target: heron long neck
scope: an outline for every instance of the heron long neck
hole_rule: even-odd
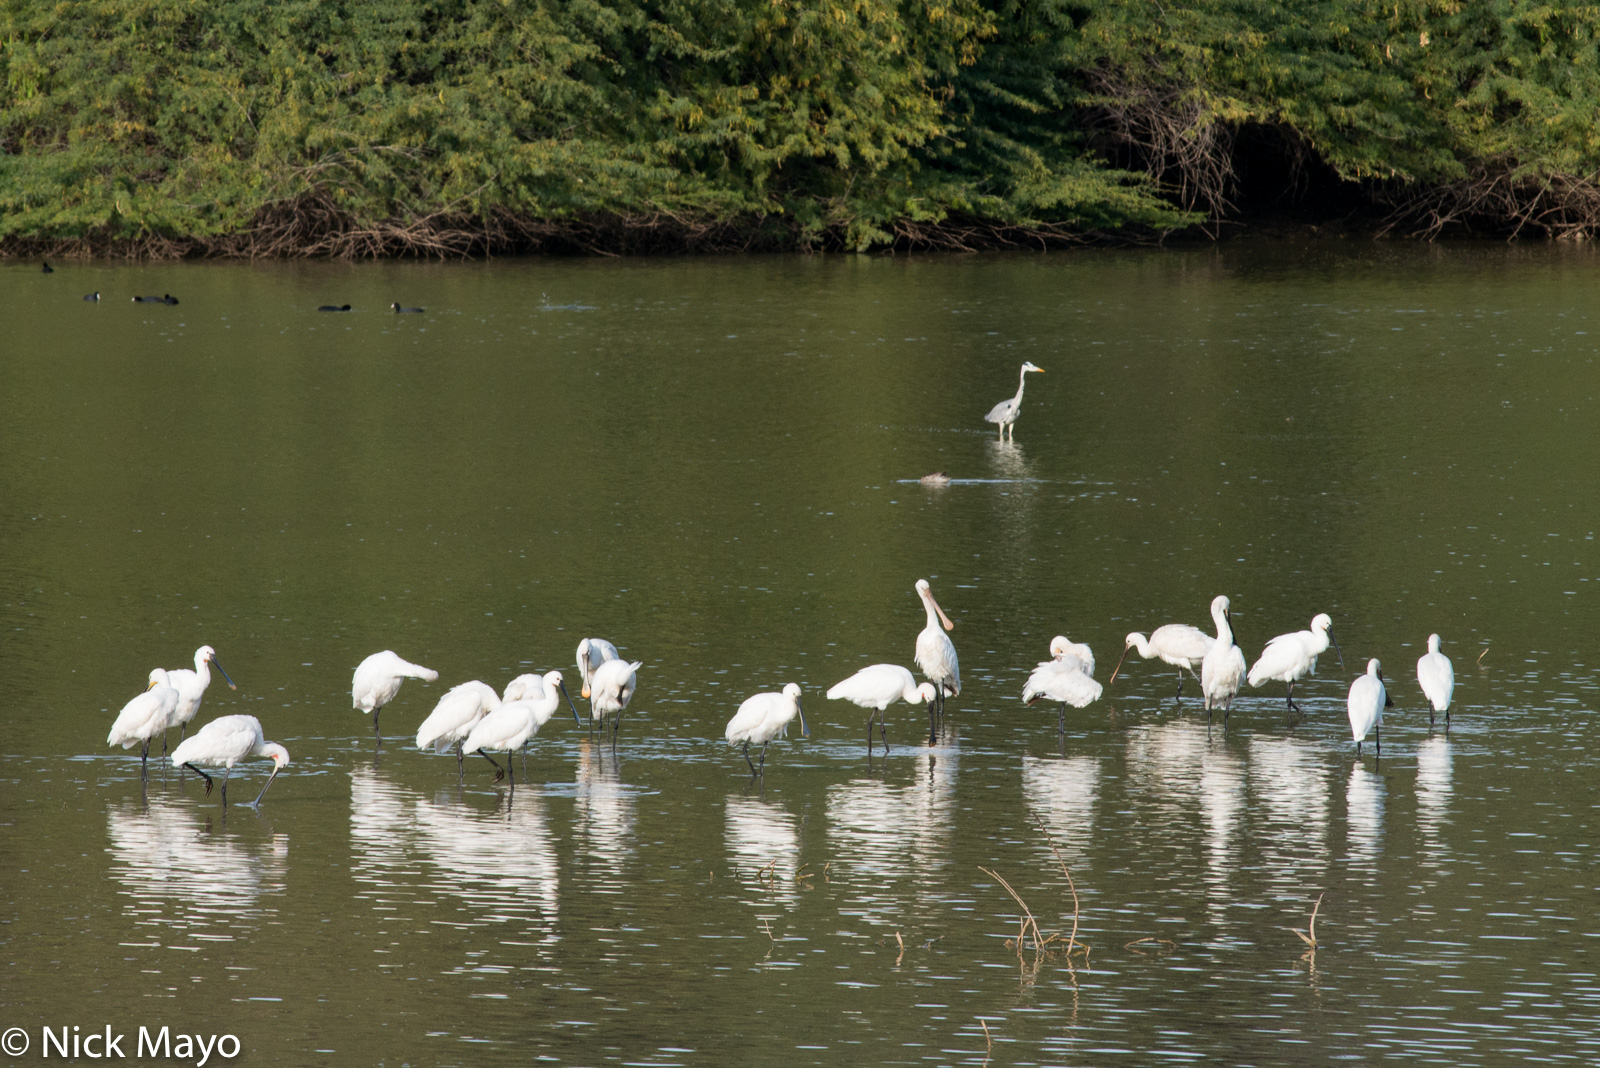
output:
[[[1019,404],[1023,397],[1026,379],[1026,370],[1025,368],[1019,372],[1019,389],[1014,399],[1015,403]]]

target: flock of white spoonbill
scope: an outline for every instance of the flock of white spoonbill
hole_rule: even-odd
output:
[[[1226,726],[1232,703],[1244,681],[1257,688],[1273,680],[1284,682],[1290,715],[1299,711],[1293,700],[1295,682],[1314,672],[1319,655],[1338,646],[1328,614],[1316,614],[1308,629],[1273,637],[1250,670],[1232,632],[1229,599],[1220,594],[1211,603],[1215,637],[1186,624],[1164,624],[1149,635],[1130,633],[1111,679],[1113,683],[1131,651],[1178,668],[1180,695],[1186,674],[1199,680],[1208,720],[1220,708]],[[515,780],[509,757],[526,746],[566,700],[577,724],[584,725],[558,671],[517,676],[499,693],[479,680],[464,682],[445,692],[417,730],[417,749],[444,753],[454,748],[462,777],[465,756],[478,753],[495,768],[494,781]],[[865,667],[826,691],[829,700],[844,700],[867,709],[868,753],[872,753],[874,720],[887,753],[884,711],[897,700],[928,707],[932,745],[947,697],[960,695],[959,659],[947,632],[955,627],[935,600],[926,579],[914,584],[925,608],[926,624],[915,641],[915,661],[927,681],[918,683],[910,669],[891,663]],[[198,711],[214,665],[221,670],[210,645],[196,651],[195,670],[151,671],[149,688],[121,709],[107,741],[128,748],[142,743],[141,774],[154,738],[176,726],[183,730]],[[226,715],[211,722],[171,752],[172,766],[202,775],[209,795],[213,780],[202,767],[223,768],[223,805],[229,772],[240,760],[271,758],[275,768],[252,805],[258,805],[290,754],[280,745],[266,741],[259,720],[249,715]],[[622,717],[636,691],[640,662],[624,660],[610,641],[587,637],[578,646],[576,660],[584,695],[591,703],[590,729],[609,730],[614,750]],[[1057,729],[1064,736],[1066,707],[1084,708],[1102,695],[1091,648],[1058,635],[1050,643],[1051,658],[1037,665],[1022,689],[1027,705],[1044,699],[1059,705]],[[809,737],[798,684],[790,682],[779,692],[757,694],[745,700],[726,726],[726,741],[740,746],[753,776],[763,775],[767,747],[798,718],[802,737]],[[380,746],[379,715],[408,678],[436,681],[439,673],[386,651],[367,657],[355,671],[352,684],[353,708],[372,715],[373,732]],[[1369,735],[1381,749],[1382,711],[1391,706],[1378,659],[1350,687],[1347,709],[1358,754]],[[1444,712],[1447,730],[1454,679],[1452,666],[1434,633],[1417,665],[1417,678],[1433,712]],[[507,755],[504,768],[489,755],[496,750]],[[760,764],[750,757],[752,744],[761,745]]]

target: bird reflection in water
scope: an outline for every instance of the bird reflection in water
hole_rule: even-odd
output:
[[[1022,792],[1029,810],[1040,818],[1069,866],[1076,869],[1087,862],[1087,848],[1093,842],[1095,813],[1100,791],[1101,770],[1098,758],[1080,755],[1068,758],[1039,758],[1024,754],[1022,766]]]
[[[1239,866],[1240,832],[1245,812],[1246,782],[1244,762],[1229,746],[1210,735],[1207,725],[1195,720],[1175,720],[1130,731],[1127,746],[1129,777],[1138,786],[1140,799],[1149,798],[1159,811],[1157,820],[1164,837],[1189,823],[1197,811],[1203,823],[1206,869],[1204,876],[1208,914],[1214,923],[1224,923],[1232,895],[1232,880]]]
[[[832,886],[844,896],[841,912],[866,917],[868,922],[898,927],[912,917],[926,916],[934,900],[943,900],[943,872],[950,862],[949,849],[954,830],[955,796],[959,753],[953,746],[916,751],[909,780],[902,785],[871,778],[857,779],[827,788],[828,845],[833,862]],[[908,877],[913,885],[908,897],[901,886]],[[951,729],[945,737],[953,743],[955,732]]]
[[[1430,862],[1437,864],[1445,861],[1448,851],[1442,836],[1443,825],[1448,821],[1448,812],[1453,790],[1452,744],[1448,736],[1435,735],[1422,740],[1417,747],[1416,799],[1418,827],[1424,842],[1424,852]]]
[[[241,921],[264,918],[276,911],[261,904],[262,897],[282,894],[286,887],[288,836],[279,833],[251,843],[236,835],[212,833],[211,821],[196,813],[192,805],[156,799],[145,805],[123,805],[109,809],[107,816],[112,876],[132,900],[128,910],[138,926],[153,926],[218,940],[231,940],[241,933]]]
[[[762,888],[758,898],[746,903],[770,906],[773,902],[792,903],[797,896],[797,885],[793,875],[799,867],[799,819],[778,806],[749,796],[731,795],[725,799],[726,843],[730,864],[741,876],[766,869],[772,874],[760,876]],[[777,920],[782,914],[782,909],[756,913],[758,919]]]
[[[1366,871],[1371,877],[1376,875],[1376,861],[1382,850],[1385,784],[1382,776],[1358,764],[1353,766],[1347,785],[1346,797],[1347,809],[1347,853],[1353,867]]]
[[[443,922],[466,928],[491,923],[518,923],[535,944],[554,944],[560,885],[555,845],[540,794],[535,788],[498,796],[494,810],[484,813],[460,798],[454,789],[444,789],[435,800],[389,781],[364,766],[351,771],[352,875],[373,890],[360,892],[396,921],[413,920],[404,905],[427,906],[445,897],[460,902],[455,915],[437,917]]]
[[[1261,866],[1272,883],[1286,893],[1303,894],[1306,888],[1323,884],[1329,858],[1327,842],[1331,800],[1329,773],[1309,741],[1255,735],[1250,741],[1248,771],[1250,788],[1265,825],[1253,836],[1261,852]]]
[[[579,739],[575,799],[575,830],[580,856],[590,861],[599,873],[587,883],[597,893],[623,894],[627,889],[626,868],[634,853],[635,798],[620,778],[620,764],[610,752],[611,739],[602,735],[601,740]]]

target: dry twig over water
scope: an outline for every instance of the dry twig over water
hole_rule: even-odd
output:
[[[1307,946],[1314,950],[1318,945],[1315,935],[1315,920],[1324,895],[1319,894],[1311,915],[1309,923],[1309,930],[1291,929]]]

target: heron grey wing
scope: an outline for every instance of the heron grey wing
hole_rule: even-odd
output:
[[[1011,421],[1014,413],[1019,406],[1016,398],[1010,398],[995,405],[985,417],[985,421],[996,423]]]

